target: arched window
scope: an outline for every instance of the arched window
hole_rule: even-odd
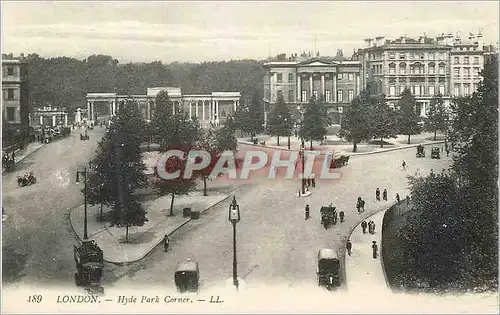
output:
[[[445,74],[445,65],[446,67],[445,63],[441,62],[440,64],[439,62],[439,72],[437,73],[441,74]]]
[[[390,63],[389,66],[389,74],[392,75],[396,74],[396,64],[394,63]]]
[[[430,62],[428,65],[428,70],[429,74],[435,74],[435,64],[434,62]]]
[[[400,74],[404,75],[405,73],[406,75],[406,63],[400,63],[399,66]]]
[[[414,69],[414,74],[423,74],[423,69],[422,69],[423,67],[421,63],[419,62],[417,62],[412,65]]]

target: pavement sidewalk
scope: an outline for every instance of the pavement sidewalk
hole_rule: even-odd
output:
[[[346,283],[349,293],[362,293],[375,292],[378,294],[391,294],[392,292],[387,283],[381,255],[382,234],[381,231],[383,218],[386,210],[377,213],[365,219],[367,223],[371,220],[375,222],[375,234],[368,234],[368,228],[366,234],[362,233],[361,224],[358,224],[353,230],[349,239],[352,244],[352,251],[351,256],[345,255]],[[375,260],[372,255],[372,241],[376,241],[378,246],[378,254]]]
[[[171,196],[165,196],[144,203],[146,208],[148,221],[142,227],[129,227],[129,242],[125,244],[125,228],[111,227],[109,222],[100,222],[99,217],[100,205],[92,206],[88,206],[87,210],[88,226],[88,238],[95,240],[103,251],[105,261],[118,264],[135,262],[142,259],[163,241],[165,235],[169,235],[173,233],[192,219],[188,218],[183,218],[182,209],[189,206],[194,211],[198,211],[202,213],[230,197],[224,194],[217,194],[206,196],[202,196],[202,192],[194,192],[186,196],[176,196],[174,200],[174,216],[168,216],[170,207]],[[84,206],[83,205],[71,210],[70,215],[70,219],[73,229],[81,240],[83,236]],[[109,210],[104,206],[103,213],[105,214]]]
[[[24,149],[15,151],[15,155],[14,157],[15,161],[15,165],[37,151],[45,145],[45,143],[36,142],[32,142],[28,144],[27,144],[25,148]]]

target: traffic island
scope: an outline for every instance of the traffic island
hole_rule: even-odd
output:
[[[203,196],[201,192],[195,192],[185,196],[176,196],[174,206],[174,216],[169,216],[171,196],[165,196],[144,203],[148,220],[143,226],[137,226],[129,227],[128,242],[125,242],[126,234],[126,229],[112,226],[109,222],[99,221],[100,215],[100,205],[88,206],[87,226],[89,239],[95,240],[103,251],[105,261],[118,264],[135,262],[142,259],[164,240],[165,235],[169,236],[192,219],[192,217],[183,217],[183,208],[191,207],[192,211],[200,214],[215,206],[230,196],[222,194]],[[79,238],[83,239],[84,205],[70,210],[70,219],[72,227]],[[103,207],[103,218],[109,217],[110,208]]]
[[[298,197],[307,197],[313,194],[312,193],[311,191],[305,191],[305,192],[303,195],[302,192],[299,190],[297,194],[295,195]]]

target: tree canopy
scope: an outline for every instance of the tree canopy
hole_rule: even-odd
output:
[[[312,151],[312,141],[322,141],[327,132],[326,127],[327,123],[326,118],[326,109],[322,105],[316,98],[312,97],[309,102],[306,106],[299,132],[299,136],[303,139],[310,142],[310,148]]]
[[[427,130],[434,132],[434,140],[436,140],[437,135],[437,131],[445,132],[447,129],[447,125],[449,117],[448,113],[443,101],[442,95],[439,93],[434,96],[431,100],[429,104],[429,111],[427,116],[426,127]]]
[[[349,141],[353,143],[353,152],[357,152],[357,143],[371,139],[373,134],[373,127],[371,124],[371,119],[373,99],[368,90],[363,90],[359,95],[355,97],[351,103],[351,105],[342,119],[341,128],[339,135],[346,138]]]
[[[280,136],[286,137],[287,136],[291,136],[293,127],[293,123],[291,120],[291,115],[289,109],[285,103],[282,94],[278,98],[277,103],[272,109],[268,119],[267,128],[267,133],[272,136],[277,136],[277,144],[279,147],[279,142]]]
[[[419,115],[416,111],[416,102],[414,97],[409,89],[405,89],[401,95],[401,99],[399,100],[397,105],[398,107],[397,113],[398,123],[398,129],[400,134],[408,135],[408,139],[407,143],[410,144],[410,139],[411,135],[419,134],[422,130],[418,124],[419,120]]]

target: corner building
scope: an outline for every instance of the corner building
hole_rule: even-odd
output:
[[[312,96],[318,99],[322,99],[332,123],[339,123],[339,116],[361,90],[360,70],[361,66],[359,61],[343,58],[321,57],[314,57],[303,55],[298,58],[296,54],[284,61],[272,61],[264,64],[264,84],[265,124],[267,124],[267,117],[272,108],[277,102],[279,96],[281,95],[288,106],[292,115],[297,121]]]

